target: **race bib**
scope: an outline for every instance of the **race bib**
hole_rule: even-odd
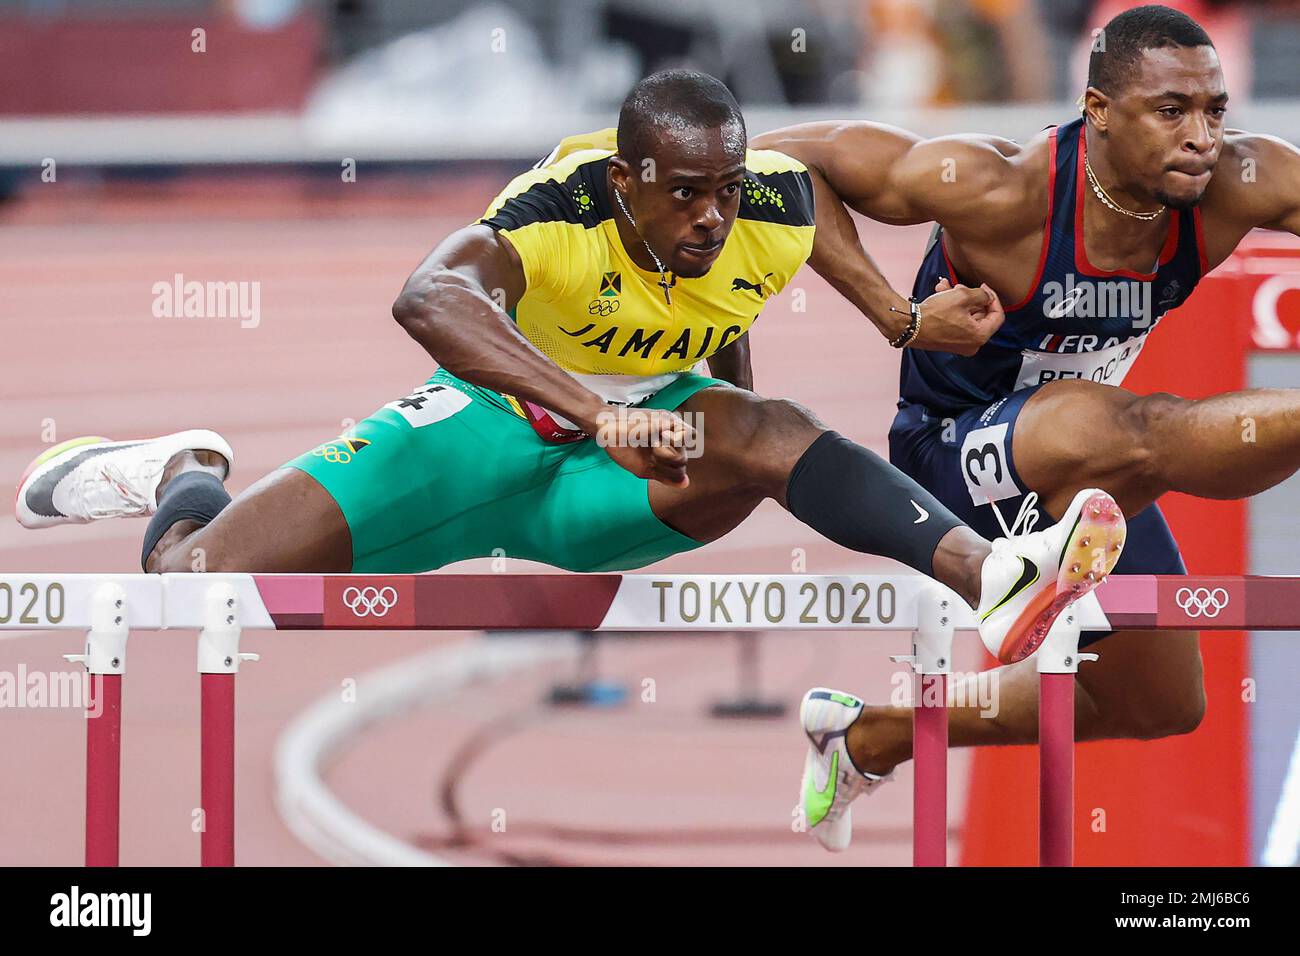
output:
[[[1016,391],[1058,380],[1083,380],[1116,386],[1120,386],[1146,341],[1146,333],[1107,348],[1085,352],[1057,353],[1026,350],[1022,352],[1022,362],[1015,387]]]
[[[467,394],[455,388],[439,384],[426,384],[416,389],[409,395],[397,401],[387,403],[384,407],[399,413],[412,427],[422,427],[449,418],[469,405],[471,400]]]
[[[968,433],[963,441],[960,460],[963,477],[974,504],[978,506],[1018,496],[1022,493],[1011,475],[1007,445],[1008,422],[976,429]]]

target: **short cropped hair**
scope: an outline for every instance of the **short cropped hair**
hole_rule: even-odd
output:
[[[1203,28],[1187,14],[1162,5],[1146,5],[1131,9],[1113,18],[1095,41],[1089,58],[1088,85],[1110,96],[1123,92],[1137,77],[1139,63],[1144,51],[1155,48],[1213,46],[1212,40]]]
[[[650,75],[636,84],[623,102],[620,112],[617,134],[618,153],[626,160],[635,162],[652,155],[659,133],[665,130],[734,127],[735,147],[743,157],[747,135],[743,116],[735,97],[721,81],[704,73],[687,70],[669,70]]]

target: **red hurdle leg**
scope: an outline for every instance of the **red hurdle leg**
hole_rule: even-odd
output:
[[[97,587],[91,599],[91,625],[87,633],[84,654],[63,655],[66,660],[83,663],[87,671],[86,744],[85,865],[100,867],[116,867],[119,863],[121,716],[122,686],[129,627],[125,590],[116,582],[106,582]]]
[[[1040,866],[1073,866],[1074,770],[1074,713],[1075,675],[1071,673],[1040,673],[1039,695],[1040,829]]]
[[[890,656],[893,661],[908,664],[918,676],[918,697],[913,707],[914,812],[913,817],[913,862],[915,866],[945,866],[947,833],[947,759],[948,737],[947,692],[954,624],[949,592],[936,584],[924,588],[918,596],[917,629],[913,632],[912,655]]]
[[[948,717],[946,704],[948,676],[942,673],[936,674],[922,673],[920,677],[920,698],[913,710],[913,757],[915,772],[913,829],[914,866],[946,866],[947,818],[947,773]]]
[[[90,694],[86,709],[86,796],[85,819],[85,866],[114,867],[119,865],[121,705],[121,674],[88,674]]]
[[[257,655],[242,653],[238,650],[241,631],[239,595],[232,581],[214,574],[206,585],[204,597],[204,625],[198,639],[198,670],[201,676],[201,797],[204,827],[201,838],[201,866],[234,866],[235,676],[242,661],[257,659]]]
[[[1074,768],[1075,725],[1074,720],[1075,677],[1081,662],[1097,659],[1097,654],[1079,652],[1080,623],[1078,614],[1072,609],[1059,617],[1035,656],[1039,678],[1040,866],[1073,866]]]
[[[201,678],[201,799],[204,827],[201,838],[201,866],[234,866],[234,783],[235,673],[202,673]]]

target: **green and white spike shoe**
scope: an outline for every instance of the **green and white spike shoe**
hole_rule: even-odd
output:
[[[801,722],[810,744],[804,767],[800,797],[800,808],[810,831],[824,848],[837,852],[847,849],[852,837],[851,803],[859,794],[871,792],[880,784],[892,778],[892,774],[882,776],[861,772],[853,764],[846,745],[847,731],[861,713],[864,702],[850,694],[819,687],[806,692],[801,704],[800,713]]]

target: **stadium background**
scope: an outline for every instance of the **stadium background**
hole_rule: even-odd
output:
[[[978,130],[1020,139],[1072,115],[1092,29],[1128,5],[1086,0],[658,0],[565,0],[483,3],[347,0],[2,0],[0,10],[0,311],[6,367],[0,383],[0,473],[16,477],[45,444],[85,433],[134,438],[191,427],[216,427],[236,448],[233,491],[425,379],[432,364],[387,316],[406,273],[443,234],[476,217],[508,177],[543,156],[560,136],[610,125],[626,87],[651,70],[684,64],[715,73],[736,90],[753,133],[804,119],[861,116],[933,134]],[[753,691],[756,649],[758,696],[793,708],[805,687],[825,682],[883,701],[895,688],[906,635],[882,641],[826,632],[764,636],[755,646],[730,636],[604,638],[590,658],[575,639],[554,637],[550,656],[354,723],[343,747],[320,753],[324,784],[358,817],[424,851],[456,863],[903,864],[910,856],[910,770],[859,808],[854,848],[832,858],[790,827],[803,744],[793,720],[713,718],[710,705]],[[1195,735],[1159,742],[1080,746],[1078,859],[1090,864],[1257,864],[1274,834],[1274,862],[1294,863],[1300,781],[1295,634],[1206,636],[1209,715]],[[502,638],[471,634],[257,634],[244,643],[264,656],[239,682],[239,861],[301,865],[342,858],[286,806],[285,734],[313,703],[355,685],[358,701],[375,703],[392,684],[379,667],[436,676],[458,650]],[[133,634],[124,727],[123,863],[189,864],[197,858],[197,700],[192,643],[173,634]],[[883,452],[895,394],[896,359],[867,323],[808,270],[769,305],[751,335],[759,391],[801,400],[841,431]],[[1248,384],[1295,384],[1300,295],[1277,298],[1284,336],[1261,353],[1252,298],[1262,280],[1287,271],[1294,244],[1274,238],[1222,269],[1156,336],[1130,384],[1193,396]],[[0,865],[75,863],[80,857],[82,716],[75,710],[0,709]],[[1215,37],[1229,77],[1232,124],[1300,141],[1300,3],[1182,3]],[[969,863],[1032,863],[1036,830],[1032,749],[952,753],[951,860]],[[1196,573],[1295,572],[1300,488],[1295,479],[1246,505],[1173,498],[1166,507]],[[890,565],[828,545],[771,504],[726,539],[661,567],[699,572],[882,571]],[[120,521],[34,533],[0,521],[0,568],[9,571],[134,571],[143,523]],[[155,318],[151,288],[179,273],[188,280],[259,283],[261,320]],[[861,223],[865,242],[897,287],[907,286],[928,230]],[[0,670],[65,670],[66,640],[20,633],[0,640]],[[621,706],[550,707],[553,688],[594,676],[629,689]],[[955,666],[972,671],[990,663],[973,640],[964,640]]]

